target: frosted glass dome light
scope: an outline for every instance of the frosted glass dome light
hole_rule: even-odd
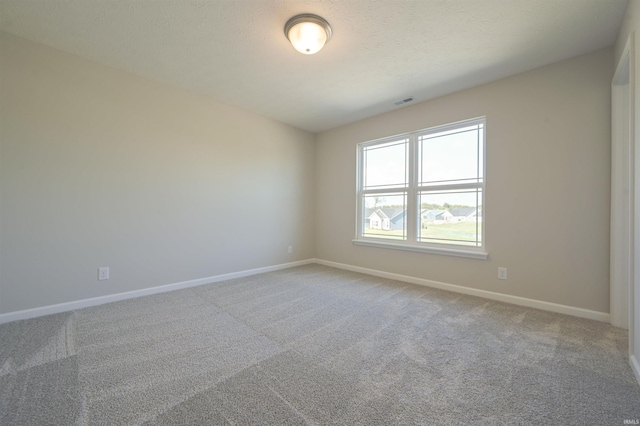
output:
[[[326,42],[331,38],[332,30],[328,22],[319,16],[310,14],[301,14],[293,17],[286,22],[284,31],[286,36],[297,51],[304,54],[314,54],[321,50]]]

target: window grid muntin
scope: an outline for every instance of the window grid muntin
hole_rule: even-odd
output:
[[[472,245],[478,248],[482,247],[483,237],[483,228],[482,223],[483,209],[482,205],[483,191],[481,187],[474,188],[451,190],[439,190],[435,191],[429,190],[418,192],[418,209],[417,214],[419,231],[416,235],[418,243],[427,243],[437,241],[452,241],[465,242],[456,245],[463,245],[467,246]],[[453,194],[459,195],[462,194],[470,194],[474,196],[475,200],[475,209],[475,219],[469,221],[465,220],[456,222],[452,219],[450,222],[455,224],[462,222],[475,224],[475,232],[471,235],[475,235],[474,239],[437,238],[433,237],[423,237],[423,229],[428,229],[428,222],[426,228],[423,222],[424,217],[422,205],[427,203],[423,201],[423,195],[451,195]],[[450,243],[436,243],[439,244],[452,244]],[[456,210],[455,208],[450,210]]]
[[[462,128],[458,131],[455,124],[444,126],[450,128],[450,130],[444,131],[438,131],[438,128],[430,129],[416,133],[418,149],[418,158],[413,159],[419,168],[418,177],[418,185],[424,186],[451,181],[472,182],[482,182],[484,178],[483,158],[484,146],[484,121]],[[423,178],[424,153],[425,149],[424,144],[429,141],[444,137],[448,137],[465,133],[476,133],[475,146],[476,144],[475,166],[476,172],[474,177],[469,177],[445,180],[427,180]]]
[[[380,189],[384,190],[398,188],[407,188],[409,185],[409,138],[394,138],[385,142],[384,142],[363,146],[362,151],[362,190],[371,190]],[[368,171],[368,156],[370,152],[404,145],[404,178],[402,183],[394,183],[371,185],[367,183]]]
[[[386,240],[403,241],[407,241],[407,220],[406,216],[408,212],[407,198],[407,191],[374,192],[373,193],[363,192],[361,202],[362,207],[361,222],[361,227],[360,234],[366,238],[382,238]],[[367,231],[366,225],[369,218],[377,209],[393,209],[393,207],[376,206],[372,207],[366,207],[366,197],[375,197],[376,196],[399,197],[403,198],[400,204],[404,207],[398,207],[403,210],[404,218],[402,229],[388,229],[395,231],[403,231],[399,234],[385,234],[372,231],[371,222],[369,226],[370,231]],[[390,221],[388,225],[390,228],[394,228],[395,222],[393,222],[395,215],[393,217],[389,217]]]

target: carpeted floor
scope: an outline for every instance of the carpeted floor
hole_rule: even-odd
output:
[[[506,424],[619,425],[640,419],[640,388],[628,364],[626,332],[608,324],[490,301],[315,265],[306,266],[24,321],[0,325],[0,425],[93,425],[342,424],[346,425],[441,424]]]

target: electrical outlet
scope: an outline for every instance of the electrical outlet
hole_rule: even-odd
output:
[[[110,276],[110,274],[109,267],[101,267],[99,268],[98,269],[98,279],[99,281],[104,280],[109,280]]]
[[[288,253],[291,254],[292,254],[293,248],[292,246],[288,246]]]
[[[504,280],[508,279],[507,278],[507,268],[503,267],[499,267],[498,270],[498,278]]]

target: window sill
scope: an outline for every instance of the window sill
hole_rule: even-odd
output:
[[[408,251],[442,255],[468,258],[486,260],[489,255],[487,252],[481,251],[458,249],[448,248],[439,248],[415,245],[404,243],[396,243],[392,242],[356,239],[354,239],[352,244],[357,245],[391,249]]]

